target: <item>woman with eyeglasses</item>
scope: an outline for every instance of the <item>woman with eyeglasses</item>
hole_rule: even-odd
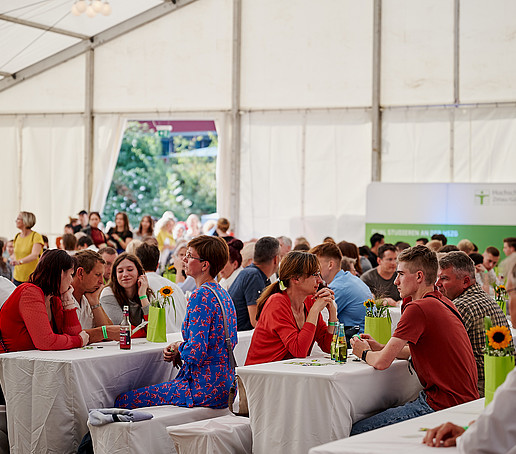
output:
[[[115,406],[129,409],[148,406],[171,405],[190,407],[226,408],[228,404],[229,392],[234,379],[234,371],[231,366],[225,342],[224,313],[227,321],[228,332],[233,349],[237,342],[236,312],[230,296],[214,279],[228,261],[228,247],[225,241],[219,237],[202,235],[190,240],[184,260],[186,273],[195,279],[197,288],[192,294],[188,302],[187,311],[182,328],[183,342],[175,342],[164,349],[164,360],[182,368],[173,381],[145,387],[122,394],[116,399]]]
[[[280,264],[278,281],[268,286],[257,300],[257,322],[248,353],[246,365],[277,361],[293,358],[303,358],[310,355],[315,340],[323,351],[329,353],[335,325],[327,326],[322,317],[321,312],[326,308],[329,312],[329,324],[338,323],[337,311],[332,290],[325,287],[318,289],[323,282],[319,272],[320,268],[317,257],[313,254],[300,251],[291,251],[283,259]]]

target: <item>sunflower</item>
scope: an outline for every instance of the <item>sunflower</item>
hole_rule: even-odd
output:
[[[164,297],[168,297],[172,295],[174,291],[170,286],[165,286],[159,290],[160,294]]]
[[[503,349],[507,347],[512,338],[510,332],[507,327],[503,326],[493,326],[486,333],[488,337],[489,343],[490,346],[495,349]]]

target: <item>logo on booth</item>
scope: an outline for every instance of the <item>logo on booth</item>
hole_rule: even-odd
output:
[[[475,192],[475,205],[481,205],[481,206],[490,204],[490,191],[482,190],[480,190]]]

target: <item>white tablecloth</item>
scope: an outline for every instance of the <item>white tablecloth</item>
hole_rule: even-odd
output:
[[[399,307],[390,307],[389,310],[391,318],[391,335],[393,334],[396,328],[401,316],[401,308]]]
[[[167,431],[174,442],[178,454],[188,454],[192,453],[203,454],[217,453],[218,454],[250,454],[252,451],[252,436],[248,418],[231,415],[185,424],[167,427]]]
[[[137,422],[120,422],[108,424],[101,426],[90,426],[91,435],[95,454],[176,454],[176,450],[173,442],[167,432],[167,427],[179,425],[205,419],[230,415],[229,409],[214,409],[202,407],[189,408],[172,406],[144,407],[140,410],[151,413],[155,416],[149,420]]]
[[[436,451],[436,448],[429,447],[421,443],[425,433],[420,428],[432,428],[449,421],[462,426],[467,425],[478,417],[484,408],[484,399],[479,399],[474,401],[400,423],[323,445],[309,450],[310,454],[408,454],[416,453],[440,454],[441,450],[445,454],[453,454],[457,452],[456,448],[447,448]]]
[[[144,339],[133,339],[132,350],[122,351],[116,342],[107,342],[84,348],[61,351],[30,351],[9,353],[0,355],[0,382],[6,398],[9,440],[12,453],[76,453],[78,445],[88,429],[86,424],[89,409],[112,406],[117,395],[128,390],[173,379],[178,370],[163,361],[162,349],[168,344],[149,343]],[[180,340],[180,332],[169,335],[170,340]]]
[[[140,387],[172,380],[178,371],[163,361],[162,350],[168,343],[182,339],[180,333],[167,334],[167,343],[152,343],[142,339],[133,339],[132,350],[122,351],[116,342],[105,342],[79,349],[59,351],[29,351],[0,354],[0,381],[7,403],[9,439],[12,453],[38,452],[57,452],[61,453],[76,452],[79,443],[88,430],[86,423],[89,409],[113,406],[115,398],[123,392]],[[239,342],[234,352],[238,364],[244,364],[253,331],[238,333]]]
[[[395,361],[387,370],[379,371],[362,362],[356,362],[349,359],[346,364],[338,365],[323,357],[319,356],[300,359],[241,367],[237,371],[244,383],[247,393],[253,437],[253,453],[306,453],[312,447],[348,436],[353,423],[386,408],[402,404],[416,397],[421,387],[415,372],[409,372],[408,361]],[[299,363],[326,364],[318,366],[305,366],[291,363]]]

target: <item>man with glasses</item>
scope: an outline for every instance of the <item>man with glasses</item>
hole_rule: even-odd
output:
[[[424,389],[417,399],[404,405],[386,410],[376,415],[358,422],[352,428],[352,435],[392,424],[447,408],[479,398],[477,387],[477,369],[470,341],[460,316],[452,302],[434,288],[438,269],[438,262],[436,254],[425,246],[418,245],[403,251],[398,257],[397,277],[395,281],[403,301],[401,318],[393,335],[386,345],[382,345],[364,333],[361,339],[351,339],[354,354],[375,368],[381,370],[388,368],[395,359],[412,359],[413,366]]]
[[[264,288],[271,284],[269,277],[278,271],[279,263],[280,245],[278,239],[271,237],[262,237],[255,244],[253,263],[241,271],[229,289],[229,293],[234,303],[237,314],[237,323],[238,331],[252,330],[256,325],[256,301]]]
[[[486,293],[476,281],[475,274],[475,266],[472,259],[462,251],[454,251],[444,255],[439,261],[439,270],[438,279],[436,284],[440,292],[454,303],[461,315],[471,343],[477,364],[478,378],[478,389],[480,396],[484,398],[484,360],[483,351],[486,340],[485,336],[484,317],[489,316],[495,326],[505,326],[509,329],[507,320],[499,305]]]

